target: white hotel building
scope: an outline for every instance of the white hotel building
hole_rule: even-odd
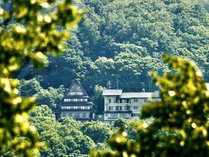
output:
[[[103,91],[104,101],[104,122],[107,123],[111,123],[114,121],[119,118],[130,119],[138,118],[143,106],[146,102],[150,100],[155,100],[153,101],[159,100],[159,92],[122,92],[122,90],[117,90],[109,89]]]

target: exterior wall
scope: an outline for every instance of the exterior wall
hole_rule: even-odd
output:
[[[132,115],[131,119],[138,118],[140,113],[141,113],[142,107],[147,101],[149,99],[145,98],[132,98],[131,101],[131,107]]]
[[[90,112],[88,111],[76,111],[78,112],[72,111],[62,111],[61,116],[62,117],[71,117],[75,119],[87,119],[92,118]]]
[[[112,123],[113,122],[117,119],[120,118],[129,119],[133,119],[138,118],[140,113],[141,113],[142,107],[146,102],[147,102],[148,98],[131,98],[127,99],[123,98],[122,99],[117,96],[104,96],[104,122],[108,123]]]
[[[122,118],[126,119],[130,119],[131,114],[130,111],[130,104],[124,99],[120,99],[115,96],[105,96],[104,99],[104,122],[108,123],[112,123],[115,120],[121,117]]]

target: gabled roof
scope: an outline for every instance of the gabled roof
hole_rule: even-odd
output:
[[[89,98],[88,94],[86,92],[79,81],[76,79],[71,83],[71,85],[68,91],[66,92],[65,97],[74,96],[76,95],[70,95],[71,92],[80,92],[84,93],[80,96],[84,97]]]
[[[122,90],[117,90],[107,89],[109,90],[104,90],[102,95],[105,96],[120,96],[122,94]]]

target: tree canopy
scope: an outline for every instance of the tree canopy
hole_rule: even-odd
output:
[[[157,76],[155,72],[152,73],[153,81],[158,84],[161,88],[160,96],[161,100],[157,102],[151,102],[143,106],[141,118],[153,118],[152,123],[142,123],[138,125],[137,130],[138,136],[136,140],[128,140],[126,137],[128,133],[124,129],[117,135],[111,138],[108,143],[114,151],[113,152],[99,151],[92,151],[89,155],[93,157],[108,156],[118,157],[121,156],[147,156],[145,157],[154,156],[169,156],[173,157],[178,156],[184,157],[191,156],[193,157],[198,156],[202,157],[209,156],[209,145],[208,141],[209,137],[208,130],[209,132],[209,123],[208,119],[209,113],[209,88],[202,78],[202,73],[196,68],[195,64],[181,58],[172,57],[164,55],[164,60],[170,64],[168,65],[178,72],[167,73],[162,76]]]
[[[58,3],[54,0],[41,1],[35,0],[27,1],[17,0],[13,1],[5,0],[3,4],[1,0],[0,16],[1,20],[0,33],[0,108],[0,149],[1,153],[8,150],[13,151],[18,154],[22,154],[26,156],[32,156],[34,152],[43,147],[43,143],[40,143],[35,127],[28,123],[28,113],[35,105],[35,99],[31,98],[24,98],[19,96],[17,88],[19,82],[16,78],[20,70],[26,65],[31,64],[37,68],[42,69],[47,62],[46,52],[54,55],[62,52],[63,39],[64,41],[70,36],[68,31],[65,29],[58,29],[58,27],[71,28],[79,21],[83,13],[79,11],[71,5],[71,0],[60,1]],[[42,9],[48,9],[54,6],[56,6],[53,11],[45,11]]]
[[[188,0],[169,1],[165,0],[131,0],[127,1],[121,0],[105,0],[101,1],[97,0],[82,0],[74,2],[80,7],[87,10],[86,18],[82,19],[77,28],[72,30],[73,38],[67,41],[65,51],[63,56],[49,57],[49,64],[45,71],[39,73],[28,70],[28,75],[22,74],[20,77],[30,79],[37,75],[41,76],[41,85],[45,88],[51,87],[58,88],[62,83],[65,87],[69,87],[72,81],[77,77],[80,81],[89,95],[93,95],[93,91],[96,85],[108,88],[107,82],[111,81],[111,88],[116,88],[117,86],[125,91],[141,91],[144,87],[148,92],[156,89],[149,77],[149,70],[155,70],[161,74],[169,71],[168,67],[162,62],[162,54],[166,53],[175,56],[180,56],[188,58],[194,61],[202,71],[206,81],[209,81],[208,68],[209,22],[209,15],[202,2],[196,1],[192,2]],[[70,44],[70,48],[66,47]],[[100,77],[101,73],[103,77]]]

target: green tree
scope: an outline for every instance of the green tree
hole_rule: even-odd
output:
[[[41,1],[34,0],[28,1],[17,0],[13,1],[10,1],[10,9],[6,9],[0,8],[0,18],[2,19],[0,37],[0,92],[0,111],[1,115],[0,120],[1,125],[0,130],[0,148],[1,152],[9,150],[16,152],[18,154],[22,154],[26,156],[31,156],[33,152],[43,147],[43,143],[39,143],[39,138],[34,128],[28,122],[27,114],[35,106],[35,100],[31,98],[23,98],[19,96],[17,88],[18,84],[18,80],[14,79],[23,66],[32,63],[37,68],[42,69],[47,61],[46,53],[48,52],[54,55],[61,52],[62,46],[62,41],[67,39],[69,36],[69,32],[65,30],[58,30],[57,27],[63,27],[70,28],[79,21],[83,13],[77,11],[77,9],[71,5],[71,0],[63,1],[57,4],[56,11],[43,13],[43,8],[49,8],[55,4],[55,0]]]
[[[126,120],[122,118],[118,118],[120,119],[115,120],[113,124],[114,127],[124,127],[126,124]]]
[[[165,74],[161,77],[157,76],[155,72],[152,73],[154,83],[160,84],[161,90],[160,94],[161,100],[157,102],[151,102],[144,106],[141,114],[141,118],[148,118],[152,117],[155,119],[150,123],[143,123],[137,126],[138,138],[135,140],[129,140],[125,137],[126,133],[122,130],[120,134],[110,139],[108,144],[116,151],[112,152],[106,152],[92,151],[90,156],[113,156],[117,157],[122,156],[171,156],[171,157],[178,156],[185,157],[190,156],[194,157],[198,156],[202,157],[209,156],[209,145],[208,141],[209,137],[208,130],[209,132],[209,124],[208,120],[209,112],[209,88],[202,78],[201,72],[197,69],[195,65],[189,61],[185,60],[181,58],[171,57],[164,55],[164,60],[169,63],[170,67],[178,71],[175,73],[169,73]]]
[[[102,94],[103,92],[103,90],[107,89],[101,86],[96,85],[93,92],[92,99],[93,103],[96,105],[99,113],[103,113],[104,109],[104,99]]]
[[[40,83],[34,78],[35,79],[27,80],[21,80],[20,85],[18,88],[20,92],[20,95],[26,97],[31,97],[39,92],[42,88],[40,85]]]
[[[107,141],[110,136],[110,129],[108,125],[103,123],[99,121],[94,121],[96,122],[88,122],[84,123],[84,124],[81,129],[83,133],[83,134],[88,136],[96,143],[103,143]]]
[[[61,100],[64,96],[65,89],[63,85],[56,89],[52,87],[47,88],[49,89],[44,89],[41,87],[39,82],[34,78],[35,79],[27,80],[21,80],[21,84],[18,88],[20,92],[20,95],[26,97],[35,97],[37,101],[37,105],[48,105],[55,113],[56,106]]]
[[[209,80],[208,70],[207,72],[209,62],[208,57],[209,33],[209,15],[199,0],[195,0],[195,4],[192,0],[180,0],[176,1],[172,0],[131,0],[127,1],[121,0],[103,0],[102,2],[97,0],[81,0],[76,2],[80,8],[84,8],[89,11],[86,14],[87,18],[83,19],[79,24],[78,28],[73,29],[73,38],[67,41],[67,45],[70,45],[70,48],[66,48],[63,56],[49,57],[49,65],[45,72],[38,73],[32,71],[29,78],[34,78],[34,75],[41,75],[43,79],[40,83],[43,88],[53,87],[57,89],[61,83],[67,88],[75,78],[79,78],[87,93],[91,96],[96,85],[105,87],[109,79],[112,83],[112,88],[116,88],[116,80],[119,79],[119,88],[129,91],[141,91],[141,81],[146,85],[151,84],[151,80],[148,76],[148,73],[152,68],[160,73],[167,72],[168,67],[164,65],[161,56],[165,53],[176,56],[183,56],[195,61],[198,66],[203,72],[205,80]],[[149,89],[147,85],[145,90],[155,90],[155,85]],[[200,0],[206,4],[209,0]],[[101,73],[104,74],[101,80]],[[112,59],[113,66],[110,64]],[[123,74],[127,71],[127,75]]]
[[[82,123],[77,121],[72,118],[68,117],[63,117],[56,121],[55,116],[52,112],[52,110],[46,105],[40,105],[42,106],[37,106],[36,109],[31,111],[30,113],[29,120],[36,128],[38,133],[39,133],[41,141],[46,141],[47,147],[43,150],[40,151],[40,155],[43,156],[68,156],[73,153],[76,154],[88,154],[91,149],[95,148],[95,144],[93,140],[88,136],[82,133],[81,129],[82,125]]]

